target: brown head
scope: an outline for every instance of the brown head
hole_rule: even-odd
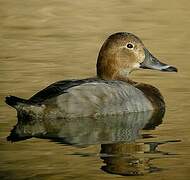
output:
[[[151,54],[145,47],[141,40],[136,36],[130,33],[124,32],[120,32],[112,35],[106,40],[100,50],[97,62],[97,75],[99,78],[106,79],[117,79],[117,77],[126,77],[130,74],[129,73],[136,69],[143,68],[160,70],[161,71],[176,72],[177,70],[176,68],[163,63],[162,63]]]

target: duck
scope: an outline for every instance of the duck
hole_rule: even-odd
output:
[[[134,34],[126,32],[118,32],[111,35],[106,39],[101,48],[98,55],[96,67],[97,71],[97,76],[83,79],[78,79],[62,80],[54,83],[38,92],[28,99],[24,99],[16,96],[7,96],[4,101],[10,106],[16,109],[18,119],[22,121],[52,119],[60,119],[86,117],[92,117],[127,113],[151,111],[157,111],[165,108],[165,104],[164,99],[159,90],[155,87],[148,84],[135,82],[128,77],[134,70],[141,69],[147,69],[158,70],[164,72],[177,72],[177,68],[175,67],[161,62],[151,54],[140,39]]]

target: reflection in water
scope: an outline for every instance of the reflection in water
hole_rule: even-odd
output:
[[[157,149],[159,145],[171,142],[180,142],[179,140],[175,140],[173,141],[158,142],[138,143],[122,143],[106,144],[102,144],[101,147],[101,155],[102,153],[101,159],[103,159],[106,165],[102,166],[102,170],[103,170],[109,173],[123,175],[129,175],[133,176],[138,175],[143,175],[147,173],[150,173],[162,170],[163,169],[154,166],[151,161],[160,158],[164,158],[159,156],[160,155],[174,155],[168,153],[157,150]]]
[[[147,147],[144,143],[132,142],[134,143],[129,143],[117,142],[119,143],[106,144],[102,144],[101,147],[101,154],[102,154],[101,158],[106,165],[102,166],[101,169],[109,173],[123,175],[129,175],[133,176],[138,175],[144,175],[145,173],[157,171],[161,169],[155,167],[151,164],[151,160],[155,159],[157,157],[148,157],[144,156],[144,153],[152,153],[151,148],[148,148],[150,150],[147,150]],[[147,119],[146,124],[143,124],[145,125],[138,130],[143,129],[149,130],[147,129],[153,129],[162,122],[162,119],[164,115],[165,110],[161,110],[161,111],[153,113],[151,117]]]
[[[108,156],[103,156],[101,157],[106,165],[102,166],[102,169],[107,172],[115,174],[126,175],[142,175],[148,172],[156,171],[160,169],[152,166],[151,161],[151,160],[156,158],[150,158],[138,155],[144,153],[144,144],[142,143],[125,144],[123,143],[117,143],[115,144],[105,144],[101,145],[101,153],[105,154]]]
[[[145,128],[148,129],[153,129],[156,125],[160,124],[165,111],[161,110],[162,111],[154,113],[150,111],[135,113],[126,113],[122,115],[113,115],[94,117],[86,117],[66,119],[57,118],[45,119],[42,120],[29,118],[30,119],[19,119],[18,117],[18,122],[11,132],[10,136],[7,139],[11,141],[17,141],[34,137],[41,138],[46,138],[53,139],[57,141],[74,145],[81,145],[81,146],[93,144],[101,144],[117,142],[133,142],[140,137],[139,131]]]
[[[19,121],[13,129],[7,139],[11,141],[17,141],[33,137],[42,138],[47,138],[62,143],[80,147],[83,147],[94,144],[101,144],[101,148],[100,157],[105,164],[100,168],[109,173],[124,175],[142,175],[146,173],[158,171],[160,168],[155,167],[150,163],[154,159],[161,157],[154,154],[167,154],[157,150],[157,146],[161,144],[167,143],[167,141],[163,142],[138,142],[134,141],[141,137],[140,130],[144,129],[148,130],[153,129],[158,125],[162,123],[162,119],[166,110],[163,109],[158,112],[154,112],[150,111],[137,113],[131,113],[127,114],[102,117],[67,119],[45,119],[42,121],[37,120]]]

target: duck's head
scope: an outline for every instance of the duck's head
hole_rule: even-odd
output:
[[[118,33],[112,34],[104,43],[100,50],[97,62],[97,76],[103,79],[114,79],[119,76],[125,77],[124,76],[129,76],[129,73],[136,69],[144,68],[145,69],[151,69],[170,72],[177,72],[177,68],[174,67],[163,63],[161,62],[150,53],[145,47],[141,40],[136,36],[130,33],[124,32],[120,32]]]

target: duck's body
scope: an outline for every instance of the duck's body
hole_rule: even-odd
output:
[[[20,112],[18,116],[23,116],[28,115],[34,117],[52,118],[52,117],[56,118],[63,117],[68,118],[84,116],[92,116],[114,114],[119,114],[129,112],[136,112],[152,110],[154,109],[153,105],[149,99],[145,95],[141,90],[132,85],[128,83],[123,81],[113,80],[104,80],[96,78],[88,78],[90,79],[60,81],[53,84],[49,86],[45,89],[39,92],[28,100],[18,99],[12,96],[7,99],[7,103],[13,106]]]
[[[155,62],[156,66],[154,68],[164,71],[176,71],[176,68],[169,66],[158,61],[145,49],[141,41],[135,36],[129,33],[116,33],[108,38],[102,47],[98,58],[97,69],[97,78],[91,78],[80,80],[68,80],[56,82],[33,96],[30,99],[26,100],[12,96],[6,97],[6,103],[17,109],[19,119],[28,120],[26,119],[63,118],[67,118],[102,115],[113,114],[119,114],[127,112],[139,112],[159,109],[164,107],[164,102],[162,96],[156,88],[146,84],[139,84],[129,80],[127,76],[132,70],[140,67],[140,65],[152,69]]]

